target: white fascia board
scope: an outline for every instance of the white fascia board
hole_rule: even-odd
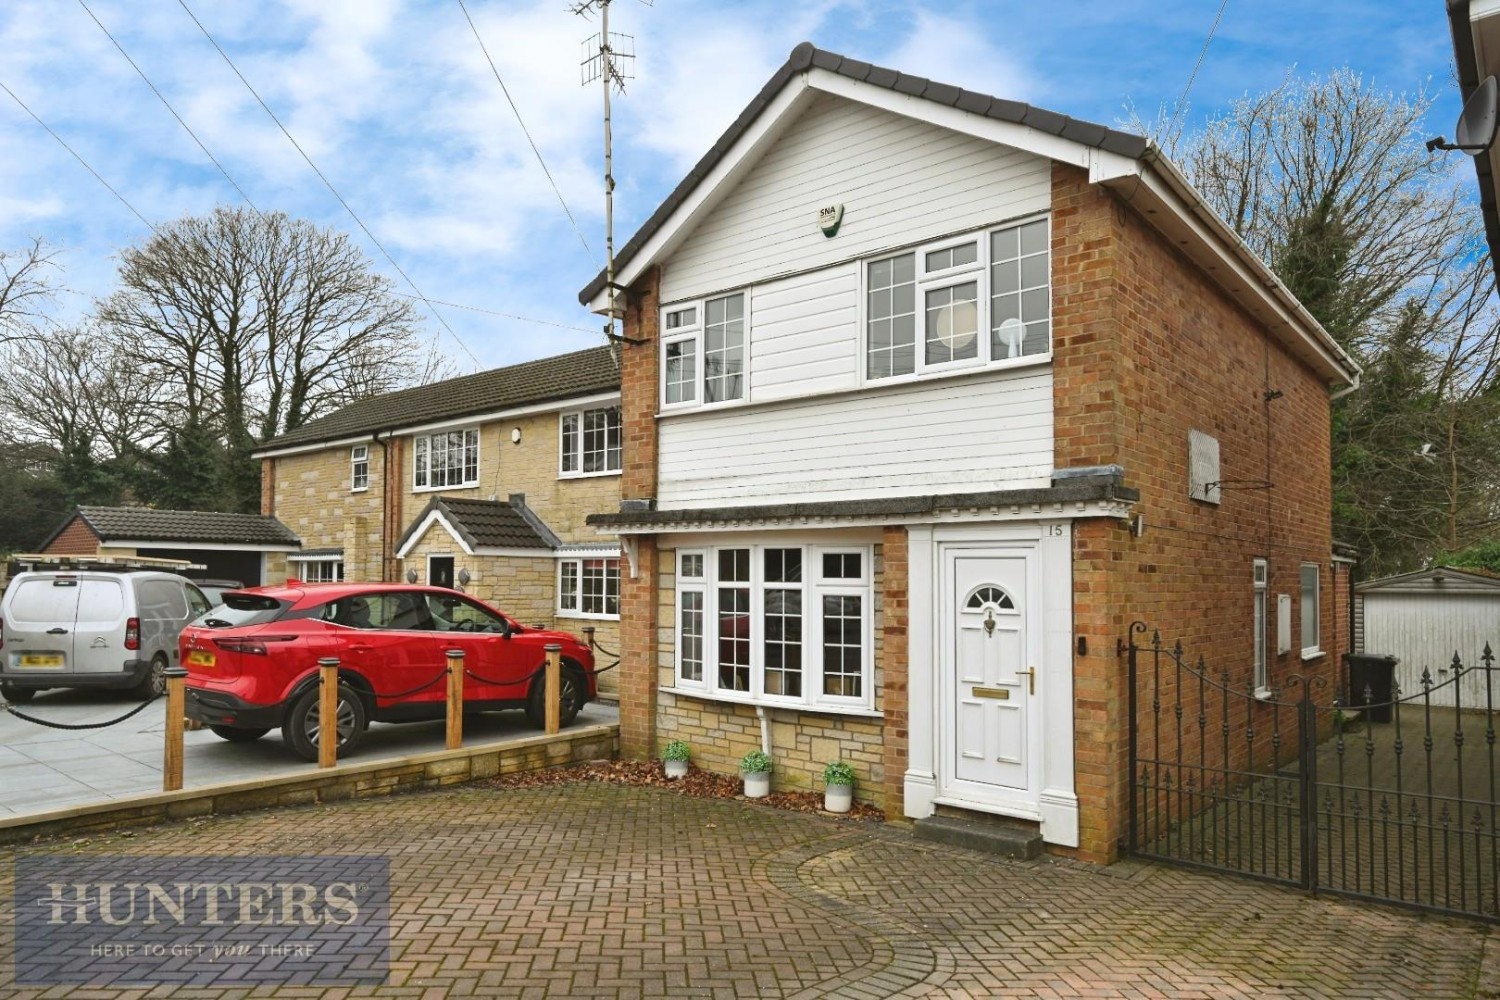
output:
[[[434,510],[423,520],[416,531],[412,533],[408,540],[396,553],[396,557],[404,559],[413,548],[420,542],[431,527],[435,524],[440,525],[460,547],[466,555],[475,555],[475,551],[469,547],[461,535],[440,511]]]
[[[1470,0],[1469,9],[1469,16],[1471,23],[1481,21],[1500,14],[1500,0]]]
[[[556,559],[582,558],[615,558],[620,556],[620,546],[616,544],[612,545],[603,543],[595,544],[578,544],[566,544],[553,551]]]
[[[627,287],[639,279],[649,266],[667,255],[693,228],[743,174],[747,172],[792,121],[808,96],[807,74],[799,74],[790,80],[728,151],[647,241],[615,274],[616,284]],[[608,309],[609,295],[606,287],[589,301],[589,310],[602,314]]]
[[[1207,258],[1224,270],[1222,274],[1209,273],[1235,298],[1250,297],[1253,301],[1247,304],[1252,314],[1271,314],[1270,325],[1287,331],[1305,359],[1316,361],[1327,378],[1358,386],[1360,368],[1247,245],[1196,192],[1172,164],[1152,146],[1134,173],[1111,174],[1102,182],[1117,191],[1126,202],[1144,208],[1143,202],[1154,202],[1188,233],[1195,245],[1184,248],[1191,257]]]
[[[824,69],[815,68],[809,71],[808,85],[813,88],[908,118],[924,121],[943,128],[1080,167],[1089,166],[1091,147],[1017,123],[1006,122],[850,78]]]
[[[119,547],[158,549],[164,548],[212,551],[235,551],[286,552],[293,553],[301,551],[299,546],[281,543],[190,542],[167,540],[120,540],[110,539],[100,541],[100,546],[112,548]]]
[[[374,438],[372,434],[360,435],[328,441],[317,442],[277,449],[252,451],[250,456],[257,459],[287,456],[343,447],[349,447],[357,444],[373,442]]]

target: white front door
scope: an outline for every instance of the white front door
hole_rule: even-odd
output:
[[[1033,644],[1039,638],[1031,606],[1030,574],[1036,558],[1035,550],[951,548],[944,552],[945,585],[942,604],[944,704],[944,773],[939,781],[944,797],[996,807],[1022,815],[1033,815],[1039,808],[1039,733],[1037,651]]]

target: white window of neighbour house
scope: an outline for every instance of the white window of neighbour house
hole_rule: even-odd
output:
[[[1304,659],[1321,655],[1320,626],[1320,566],[1315,563],[1302,563],[1300,569],[1301,615],[1301,654]]]
[[[620,571],[618,558],[568,558],[558,561],[558,606],[560,615],[574,617],[619,619]]]
[[[417,436],[413,437],[413,487],[419,489],[441,489],[478,485],[479,432],[477,427]]]
[[[351,450],[351,491],[362,491],[368,489],[369,483],[369,445],[354,445]]]
[[[566,477],[618,473],[622,467],[622,433],[621,410],[617,405],[563,413],[560,418],[560,474]]]

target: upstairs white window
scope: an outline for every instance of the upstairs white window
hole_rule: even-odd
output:
[[[865,270],[865,337],[866,378],[871,380],[920,375],[1001,362],[1050,352],[1050,264],[1048,220],[1039,219],[983,233],[926,245],[904,253],[868,261]]]
[[[622,469],[622,435],[621,412],[618,405],[565,413],[561,415],[560,438],[561,446],[560,469],[563,476],[575,476],[617,473]]]
[[[722,403],[744,399],[748,358],[748,319],[745,292],[738,292],[670,307],[662,313],[661,401],[664,407]]]
[[[351,491],[362,491],[368,489],[369,483],[369,445],[354,445],[351,450]]]
[[[419,489],[440,489],[478,485],[479,433],[477,427],[414,437],[413,442],[414,466],[413,487]]]
[[[766,544],[679,551],[677,573],[677,686],[727,700],[838,710],[869,709],[873,704],[872,618],[873,614],[872,553],[868,547],[826,548],[810,546]]]

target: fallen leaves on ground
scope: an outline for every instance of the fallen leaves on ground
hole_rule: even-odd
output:
[[[667,779],[660,761],[596,761],[545,770],[503,775],[487,782],[490,787],[503,788],[535,787],[583,782],[599,782],[619,785],[660,787],[693,798],[743,798],[741,781],[737,776],[720,774],[691,766],[687,775],[678,779]],[[745,801],[785,810],[812,813],[824,813],[822,792],[774,791],[767,796]],[[844,818],[860,821],[885,821],[883,810],[857,800]]]

